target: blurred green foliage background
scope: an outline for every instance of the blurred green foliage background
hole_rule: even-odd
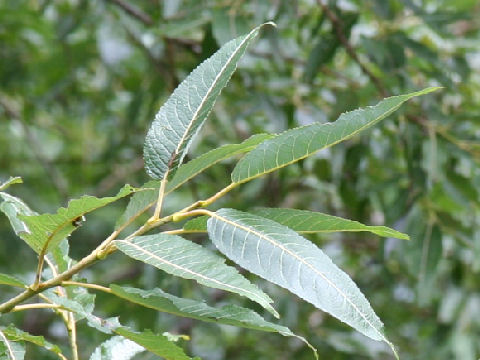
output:
[[[475,0],[346,0],[317,2],[313,0],[104,0],[1,0],[0,5],[0,179],[21,175],[25,183],[9,190],[39,212],[52,212],[72,198],[87,194],[102,196],[114,194],[125,182],[137,186],[147,181],[142,159],[143,138],[156,112],[183,77],[227,41],[270,19],[279,27],[265,29],[232,78],[191,152],[191,158],[225,143],[238,142],[257,132],[277,132],[316,121],[334,121],[340,113],[376,103],[382,97],[414,91],[427,86],[443,86],[444,90],[411,102],[374,129],[300,163],[241,187],[221,201],[221,205],[242,209],[257,205],[287,207],[320,211],[371,224],[385,224],[412,236],[409,242],[356,233],[312,237],[359,286],[385,324],[389,338],[396,344],[403,359],[448,359],[477,360],[480,355],[480,196],[480,3]],[[311,351],[299,342],[279,336],[181,319],[140,308],[103,294],[97,294],[97,314],[118,317],[135,328],[191,335],[191,340],[182,343],[189,353],[208,359],[312,359]],[[319,351],[321,359],[390,359],[387,347],[366,338],[280,288],[254,278],[275,299],[282,323],[309,340]],[[160,287],[177,295],[206,300],[210,305],[237,303],[263,311],[248,301],[165,275],[117,254],[81,274],[94,282],[107,285],[112,282],[146,288]],[[12,232],[5,217],[0,217],[0,269],[31,281],[36,267],[36,255]],[[70,238],[72,257],[79,259],[109,234],[126,201],[88,215],[85,225]],[[204,173],[166,200],[167,210],[179,209],[192,200],[208,197],[227,184],[235,161],[229,161]],[[3,326],[12,321],[25,330],[42,335],[68,349],[63,324],[49,311],[39,310],[1,317]],[[79,343],[85,359],[105,337],[80,323]],[[49,359],[50,355],[31,348],[27,359]],[[14,295],[12,289],[1,287],[0,301]],[[211,247],[205,238],[196,236],[193,240]]]

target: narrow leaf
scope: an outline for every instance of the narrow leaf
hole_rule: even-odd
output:
[[[19,217],[26,225],[27,229],[19,235],[38,253],[42,253],[42,251],[49,250],[57,246],[62,240],[70,235],[78,226],[78,220],[85,214],[115,201],[132,193],[134,190],[130,185],[125,185],[116,196],[112,197],[98,198],[91,196],[84,196],[79,199],[71,200],[66,208],[61,208],[54,214],[45,214],[29,216],[20,215]]]
[[[6,189],[10,186],[14,184],[18,184],[23,183],[23,181],[21,177],[10,177],[8,180],[3,183],[0,184],[0,191],[4,191]]]
[[[130,330],[124,327],[120,327],[115,330],[115,333],[124,337],[138,344],[154,354],[162,357],[167,360],[191,360],[192,358],[186,355],[183,349],[172,342],[165,336],[146,331],[139,333]]]
[[[18,287],[22,287],[23,288],[27,286],[20,280],[10,275],[0,273],[0,285],[6,285]]]
[[[239,144],[229,144],[210,151],[198,157],[179,167],[173,178],[167,184],[166,193],[171,192],[203,171],[208,168],[223,160],[236,155],[248,152],[252,150],[265,140],[273,138],[273,135],[265,134],[257,134]]]
[[[47,350],[57,354],[60,359],[66,360],[65,356],[62,355],[61,349],[57,346],[45,340],[44,336],[35,336],[21,330],[17,328],[12,325],[2,330],[4,334],[9,340],[17,342],[19,341],[23,341],[32,343]]]
[[[121,336],[114,336],[97,347],[90,357],[90,360],[117,360],[115,359],[130,360],[136,355],[146,350],[145,348],[132,341]]]
[[[374,106],[345,113],[340,116],[334,123],[317,123],[289,130],[272,139],[266,141],[242,158],[237,165],[232,173],[232,182],[237,183],[242,183],[271,172],[303,159],[325,148],[332,146],[353,136],[377,123],[395,111],[405,102],[411,98],[429,93],[439,88],[428,88],[421,91],[399,96],[390,97],[383,100]]]
[[[217,98],[235,70],[237,64],[249,45],[258,33],[262,25],[252,30],[249,34],[241,36],[227,43],[212,56],[197,67],[178,87],[158,112],[147,135],[144,148],[145,167],[148,174],[155,179],[163,179],[168,173],[170,169],[174,169],[180,165],[194,137],[198,132],[212,109]]]
[[[256,286],[243,277],[236,269],[225,264],[225,260],[201,246],[175,235],[163,234],[136,237],[130,242],[119,240],[115,241],[117,248],[128,256],[156,267],[170,274],[187,279],[192,279],[203,285],[239,294],[248,298],[258,303],[277,317],[278,315],[271,305],[272,300]]]
[[[0,210],[7,216],[14,231],[19,237],[22,232],[28,231],[28,229],[23,221],[18,216],[23,215],[30,216],[38,214],[31,210],[22,200],[7,193],[0,192],[0,198],[4,200],[0,205]]]
[[[3,332],[0,328],[0,360],[23,360],[25,355],[25,347],[23,342],[18,342],[10,341]]]
[[[296,336],[288,328],[266,321],[262,317],[252,310],[234,305],[227,305],[220,308],[209,307],[206,303],[194,300],[177,297],[167,293],[157,288],[149,291],[134,288],[122,287],[113,284],[109,286],[114,294],[129,301],[158,311],[165,312],[178,316],[186,317],[206,322],[213,322],[269,332],[276,332],[286,336]]]
[[[348,275],[341,270],[319,249],[313,244],[290,229],[273,221],[254,215],[231,209],[219,209],[208,221],[208,232],[210,237],[219,250],[242,267],[288,290],[314,305],[318,308],[331,314],[372,339],[386,342],[390,344],[383,333],[383,324],[374,312],[368,301]]]
[[[337,232],[345,231],[356,232],[367,231],[383,237],[392,237],[405,240],[409,240],[409,236],[385,226],[368,226],[356,221],[349,220],[334,216],[317,212],[303,210],[279,208],[259,208],[251,210],[251,212],[262,217],[269,219],[288,227],[293,230],[300,233]]]

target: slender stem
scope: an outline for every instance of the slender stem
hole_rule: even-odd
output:
[[[176,230],[172,230],[163,232],[163,233],[168,234],[174,235],[185,234],[206,233],[205,232],[207,231],[193,230],[175,229]]]
[[[11,309],[11,312],[15,312],[33,309],[50,309],[48,308],[55,309],[59,309],[63,308],[61,306],[56,304],[40,303],[31,303],[33,304],[18,305]]]
[[[165,191],[165,188],[167,180],[168,172],[167,172],[161,182],[160,185],[157,203],[154,213],[153,218],[151,219],[155,220],[159,219],[161,210],[162,208]]]
[[[87,283],[83,283],[74,281],[64,281],[60,284],[63,286],[77,286],[92,289],[102,291],[107,293],[111,293],[112,292],[111,289],[108,288],[100,285]]]
[[[68,313],[68,317],[67,330],[68,330],[72,355],[73,360],[79,360],[77,341],[76,321],[75,320],[74,313],[70,312]]]

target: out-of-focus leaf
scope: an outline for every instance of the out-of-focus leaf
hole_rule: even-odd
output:
[[[20,287],[25,287],[26,285],[20,280],[19,280],[13,276],[6,274],[4,274],[0,273],[0,285],[6,285]]]
[[[136,355],[146,350],[145,348],[132,341],[121,336],[114,336],[97,347],[90,357],[90,360],[117,360],[115,359],[130,360]]]
[[[23,360],[25,355],[25,346],[23,342],[17,342],[9,340],[3,332],[0,328],[0,360]]]
[[[207,224],[209,236],[220,251],[244,268],[288,290],[351,326],[358,331],[374,340],[387,342],[395,353],[392,343],[388,341],[383,332],[383,324],[371,307],[368,301],[348,275],[341,270],[316,246],[290,229],[273,221],[251,214],[231,209],[221,209],[212,214]]]
[[[23,183],[23,181],[21,177],[10,177],[8,180],[3,183],[0,184],[0,191],[4,191],[6,189],[10,186],[14,184],[18,184]]]
[[[278,313],[271,307],[272,300],[256,286],[243,277],[236,269],[225,264],[225,260],[201,246],[175,235],[162,234],[139,236],[129,242],[121,240],[115,241],[117,248],[128,256],[154,266],[173,275],[188,279],[193,279],[203,285],[239,294],[248,298],[258,303],[273,314],[278,317]]]
[[[21,330],[12,325],[11,325],[6,328],[2,330],[4,335],[10,340],[15,342],[22,341],[29,342],[34,344],[47,350],[57,354],[60,359],[66,360],[65,356],[62,353],[60,348],[56,345],[52,344],[45,340],[44,336],[35,336]]]

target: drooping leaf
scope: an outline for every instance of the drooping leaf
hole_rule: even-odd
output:
[[[356,221],[349,220],[326,214],[304,210],[280,208],[257,208],[250,211],[253,213],[288,227],[293,230],[300,233],[335,232],[347,231],[356,232],[367,231],[383,237],[392,237],[400,239],[409,240],[409,236],[385,226],[368,226]]]
[[[6,285],[18,287],[22,287],[22,288],[26,286],[22,281],[18,279],[13,276],[6,274],[4,274],[0,273],[0,285]]]
[[[3,183],[0,184],[0,191],[4,191],[6,189],[10,186],[14,184],[18,184],[23,183],[23,181],[21,177],[10,177],[8,180]]]
[[[277,317],[278,315],[271,305],[272,300],[256,286],[243,277],[236,269],[225,264],[225,260],[201,246],[175,235],[163,234],[136,237],[130,242],[119,240],[115,241],[117,248],[128,256],[156,267],[170,274],[187,279],[192,279],[203,285],[239,294],[248,298],[258,303]]]
[[[136,355],[146,350],[145,348],[132,341],[121,336],[114,336],[97,347],[90,357],[90,360],[117,360],[115,359],[130,360]]]
[[[69,236],[78,226],[77,221],[85,214],[115,201],[132,193],[134,190],[131,186],[127,185],[121,189],[117,195],[112,197],[98,198],[91,196],[84,196],[79,199],[71,200],[66,208],[59,208],[55,214],[45,214],[29,216],[21,215],[19,217],[25,224],[27,229],[19,235],[38,253],[41,253],[44,248],[48,251],[59,244],[61,240]]]
[[[252,150],[261,143],[266,140],[274,137],[273,135],[265,134],[256,134],[239,144],[229,144],[210,151],[180,166],[172,179],[167,184],[166,191],[167,193],[171,192],[203,171],[208,168],[223,160],[238,154],[246,153]]]
[[[153,353],[167,360],[191,360],[193,359],[185,354],[184,350],[171,341],[165,336],[146,331],[139,333],[124,327],[120,327],[115,330],[115,333],[133,341]]]
[[[0,360],[23,360],[25,355],[25,346],[23,342],[15,342],[8,339],[0,328]]]
[[[160,184],[159,181],[153,181],[146,182],[141,188],[136,190],[136,191],[130,199],[129,203],[126,209],[122,215],[117,221],[116,225],[116,229],[118,229],[127,223],[129,223],[135,219],[149,209],[150,207],[154,205],[158,198],[158,193]]]
[[[7,193],[0,192],[0,198],[4,199],[0,205],[0,209],[8,218],[13,229],[18,236],[23,232],[28,231],[28,229],[23,221],[18,217],[21,215],[25,215],[30,216],[38,214],[31,210],[22,200]]]
[[[372,339],[386,342],[391,345],[383,333],[383,324],[373,310],[365,297],[348,275],[341,270],[316,246],[290,229],[273,221],[251,214],[231,209],[220,209],[216,213],[212,213],[207,225],[209,236],[220,251],[244,268],[288,290],[314,305],[318,308],[331,314]]]
[[[227,305],[220,308],[215,308],[210,306],[203,302],[190,299],[181,298],[167,293],[160,289],[144,290],[134,288],[124,287],[112,284],[110,287],[115,295],[132,302],[149,308],[179,316],[191,318],[207,322],[213,322],[269,332],[277,332],[286,336],[296,336],[287,328],[264,320],[262,317],[252,310],[234,305]]]
[[[383,100],[374,106],[356,110],[342,114],[334,123],[317,123],[289,130],[271,139],[264,142],[240,160],[232,173],[232,182],[237,183],[242,183],[279,169],[303,159],[325,148],[332,146],[353,136],[377,123],[395,111],[405,102],[411,98],[429,93],[439,88],[428,88],[421,91],[399,96],[390,97]]]
[[[198,132],[211,111],[218,96],[229,80],[236,68],[237,63],[243,55],[249,45],[258,33],[263,25],[254,29],[248,34],[239,37],[227,43],[212,56],[201,64],[180,84],[157,114],[145,140],[144,153],[145,167],[148,174],[155,179],[163,179],[168,173],[170,169],[174,169],[180,165],[194,137]]]
[[[2,330],[4,335],[10,340],[15,342],[22,341],[29,342],[34,344],[47,350],[57,354],[60,359],[66,360],[65,356],[62,354],[61,350],[58,346],[51,343],[45,340],[44,336],[36,336],[32,335],[27,332],[21,330],[12,325],[11,325],[6,328]]]

